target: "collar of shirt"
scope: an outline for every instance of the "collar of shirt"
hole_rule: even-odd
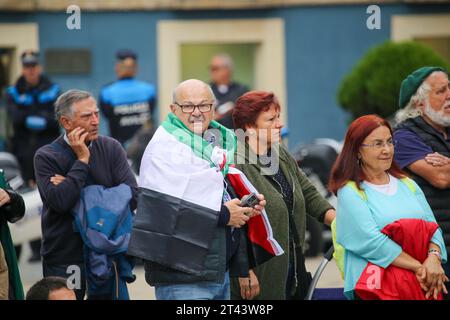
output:
[[[222,94],[224,94],[228,93],[229,89],[229,86],[227,85],[218,85],[217,87],[218,91]]]

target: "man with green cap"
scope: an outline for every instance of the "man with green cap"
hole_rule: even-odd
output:
[[[448,250],[450,249],[450,91],[448,73],[445,69],[438,67],[422,67],[411,74],[401,83],[399,102],[400,109],[396,114],[395,118],[397,123],[394,134],[395,146],[395,161],[403,169],[418,183],[431,207],[443,233],[445,242]],[[450,263],[446,263],[444,267],[446,274],[450,277]],[[439,258],[439,252],[428,252]]]

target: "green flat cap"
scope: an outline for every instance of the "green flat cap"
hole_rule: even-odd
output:
[[[402,108],[406,106],[409,102],[411,98],[416,92],[419,87],[422,83],[432,72],[437,71],[441,71],[447,73],[447,71],[440,67],[426,66],[428,67],[423,67],[416,70],[404,79],[401,84],[399,98],[399,107]]]

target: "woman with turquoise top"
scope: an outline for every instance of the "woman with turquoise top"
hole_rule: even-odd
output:
[[[350,299],[362,299],[355,292],[355,288],[369,263],[387,270],[389,266],[409,272],[419,289],[423,290],[423,297],[437,299],[441,293],[447,293],[444,282],[448,281],[441,264],[447,261],[447,254],[441,230],[437,228],[430,235],[430,240],[425,245],[424,261],[420,261],[404,251],[403,247],[384,233],[385,228],[399,221],[415,219],[433,224],[436,222],[431,209],[418,185],[406,176],[393,161],[394,145],[391,127],[387,121],[375,115],[365,115],[352,122],[347,132],[342,152],[334,165],[328,187],[338,198],[336,218],[336,242],[344,247],[344,294]],[[407,286],[410,284],[397,280],[396,286]],[[417,234],[417,239],[423,238],[423,234]]]

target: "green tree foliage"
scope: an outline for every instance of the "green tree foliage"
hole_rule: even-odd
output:
[[[338,103],[353,116],[352,120],[362,115],[374,113],[386,118],[388,118],[398,110],[398,99],[400,86],[403,79],[415,70],[424,66],[440,66],[450,70],[448,62],[432,49],[422,44],[413,41],[393,43],[389,41],[369,50],[348,75],[345,76],[340,85],[338,92]]]

